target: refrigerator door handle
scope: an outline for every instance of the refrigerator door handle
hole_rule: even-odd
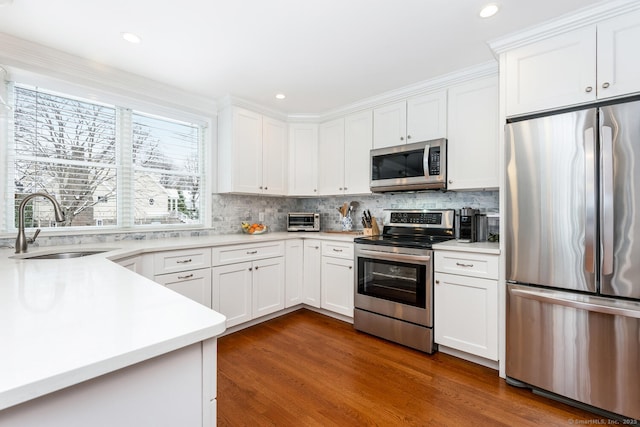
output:
[[[596,236],[597,232],[596,211],[596,171],[595,148],[595,135],[593,126],[584,130],[585,168],[585,247],[584,268],[587,273],[595,274],[596,268]]]
[[[611,126],[601,126],[602,162],[601,169],[602,173],[601,214],[601,227],[602,249],[603,253],[602,258],[602,275],[609,275],[613,273],[613,250],[614,228],[614,192],[613,149],[613,135]]]
[[[509,291],[511,295],[542,302],[595,312],[617,316],[622,316],[640,319],[640,306],[636,303],[623,301],[602,301],[602,299],[598,299],[586,297],[583,300],[571,298],[565,298],[551,291],[541,291],[533,289],[511,288]]]

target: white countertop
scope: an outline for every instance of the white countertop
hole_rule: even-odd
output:
[[[500,255],[500,246],[498,242],[480,242],[466,243],[455,240],[445,241],[446,242],[438,243],[433,245],[433,250],[443,250],[478,253],[491,254]]]
[[[110,261],[149,252],[197,247],[214,246],[299,238],[352,241],[355,235],[336,233],[283,233],[256,235],[239,234],[186,238],[129,241],[69,246],[65,249],[114,249],[106,253],[73,259],[53,260],[28,260],[12,258],[14,249],[0,250],[0,385],[0,410],[218,335],[225,331],[224,316]],[[66,247],[29,248],[29,255],[50,253]]]

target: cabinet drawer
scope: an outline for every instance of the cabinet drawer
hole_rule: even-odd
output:
[[[327,256],[348,259],[353,260],[354,256],[354,244],[349,242],[340,242],[322,241],[322,255]]]
[[[154,276],[154,281],[178,293],[204,305],[210,308],[212,307],[211,294],[212,294],[211,285],[211,268],[198,269],[182,272],[159,275]]]
[[[215,247],[212,252],[212,264],[215,266],[235,263],[280,256],[284,256],[284,241],[272,242],[256,243],[244,245],[238,245]]]
[[[439,272],[490,279],[498,279],[498,265],[499,255],[476,254],[466,252],[444,251],[439,250],[435,252],[435,260],[434,267],[435,271]]]
[[[196,248],[191,249],[162,252],[154,254],[154,274],[157,275],[203,268],[207,268],[211,266],[211,248]]]

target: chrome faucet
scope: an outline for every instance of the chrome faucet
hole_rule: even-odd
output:
[[[56,222],[64,222],[65,217],[61,207],[55,198],[46,193],[40,192],[27,195],[20,204],[18,212],[19,216],[18,223],[18,233],[15,246],[15,253],[18,254],[27,252],[28,244],[34,242],[41,230],[37,228],[32,238],[27,238],[25,234],[25,208],[28,201],[39,196],[47,198],[54,206],[55,218]]]

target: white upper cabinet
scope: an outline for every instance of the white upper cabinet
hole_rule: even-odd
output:
[[[373,148],[380,148],[404,144],[406,143],[406,102],[402,101],[396,103],[387,105],[374,109],[374,125]]]
[[[369,193],[369,157],[372,146],[372,111],[368,110],[363,112],[354,114],[324,123],[320,125],[320,138],[318,154],[319,180],[318,191],[319,195],[336,195]]]
[[[288,174],[289,189],[288,194],[294,196],[312,196],[318,194],[318,124],[302,124],[296,123],[289,125],[289,176]]]
[[[379,107],[374,109],[373,148],[380,148],[446,137],[447,113],[447,98],[445,90],[411,98],[407,100]]]
[[[286,194],[287,148],[287,127],[285,123],[239,107],[230,107],[221,113],[219,120],[218,157],[218,191],[222,192],[282,195]]]
[[[640,91],[640,57],[637,53],[640,40],[640,10],[633,13],[628,13],[602,22],[597,25],[597,65],[598,87],[597,92],[599,98],[615,97]]]
[[[287,194],[287,172],[288,166],[287,143],[287,124],[284,122],[267,117],[263,117],[262,161],[262,191],[264,194],[283,195]]]
[[[474,80],[449,88],[448,127],[448,183],[447,188],[451,190],[475,190],[499,188],[499,177],[498,92],[498,75]]]
[[[592,25],[526,45],[506,52],[503,63],[506,86],[506,115],[511,116],[581,104],[632,93],[640,92],[640,58],[637,54],[637,44],[640,39],[640,10],[606,20]]]
[[[318,189],[319,195],[344,194],[344,118],[340,118],[332,121],[321,124],[319,130],[320,138],[318,154],[319,182]]]
[[[412,98],[407,101],[407,143],[418,142],[447,137],[447,92],[444,90],[437,92]]]
[[[363,112],[350,115],[345,117],[345,136],[344,159],[344,194],[361,194],[370,193],[370,150],[372,149],[373,129],[373,119],[371,109]]]

